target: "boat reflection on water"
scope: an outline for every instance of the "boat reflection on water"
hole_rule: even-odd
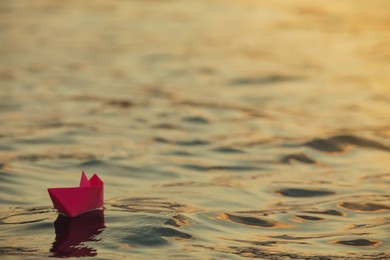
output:
[[[68,257],[74,257],[97,256],[97,250],[90,246],[85,245],[84,242],[100,241],[97,236],[104,231],[105,227],[104,216],[104,210],[96,210],[82,215],[75,218],[70,218],[60,214],[54,223],[56,236],[50,252],[52,252],[52,257],[59,257],[63,258]]]

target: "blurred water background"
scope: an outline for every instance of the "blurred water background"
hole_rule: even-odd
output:
[[[0,6],[0,256],[4,259],[90,256],[99,259],[239,259],[246,258],[279,259],[390,259],[390,203],[390,6],[388,0],[303,1],[263,0],[134,0],[96,1],[2,0]],[[50,187],[77,186],[82,169],[90,175],[96,171],[105,183],[105,210],[93,212],[74,219],[59,216],[52,206],[46,190]]]

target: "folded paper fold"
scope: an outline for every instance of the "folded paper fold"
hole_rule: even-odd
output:
[[[99,177],[95,173],[89,180],[86,176],[84,172],[82,172],[80,183],[79,187],[48,188],[48,192],[55,208],[61,213],[71,217],[75,217],[84,213],[94,210],[103,208],[104,200],[104,184]]]

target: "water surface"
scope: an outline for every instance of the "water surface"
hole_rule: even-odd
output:
[[[0,257],[8,259],[42,259],[50,257],[94,257],[98,259],[149,258],[170,259],[237,259],[248,258],[277,259],[281,257],[303,259],[389,259],[390,203],[390,126],[390,7],[387,0],[307,1],[170,0],[126,1],[15,1],[0,1]],[[71,219],[58,215],[51,205],[46,188],[77,185],[82,169],[90,175],[96,171],[105,183],[105,209]]]

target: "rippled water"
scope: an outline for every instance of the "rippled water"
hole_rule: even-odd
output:
[[[0,1],[0,255],[2,259],[95,256],[101,259],[143,258],[184,259],[296,258],[301,259],[389,259],[390,207],[390,32],[388,0],[304,1],[175,0],[121,1],[15,1]],[[46,188],[78,185],[81,170],[98,173],[105,183],[105,209],[71,219],[58,215],[51,205]]]

